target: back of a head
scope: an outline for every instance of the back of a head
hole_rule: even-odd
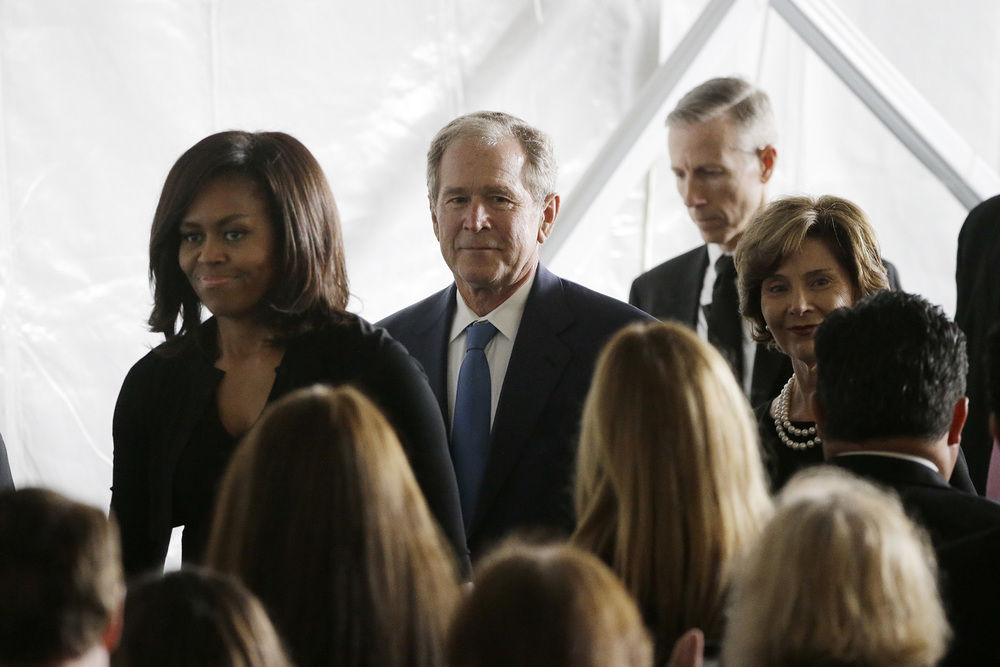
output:
[[[765,92],[739,77],[719,77],[706,81],[687,92],[668,115],[666,121],[668,127],[699,124],[723,114],[742,130],[746,141],[745,149],[759,148],[777,143],[776,125],[769,97]]]
[[[30,488],[0,494],[0,664],[40,664],[79,657],[99,643],[118,611],[124,590],[118,531],[114,524],[98,509],[72,501],[52,491]]]
[[[449,667],[497,667],[509,665],[549,667],[605,667],[647,666],[652,664],[652,645],[635,604],[609,569],[594,556],[568,545],[534,546],[513,543],[501,547],[481,562],[474,579],[474,588],[460,605],[448,635],[447,654]]]
[[[942,311],[919,296],[900,292],[883,291],[861,300],[849,309],[841,309],[827,316],[815,334],[815,351],[818,367],[817,396],[823,411],[824,438],[859,443],[873,439],[899,437],[934,439],[946,433],[951,423],[956,402],[964,395],[967,369],[965,335]]]
[[[454,567],[391,426],[374,405],[356,389],[315,386],[289,394],[268,408],[235,453],[220,489],[207,558],[210,567],[237,575],[258,596],[284,639],[294,661],[300,664],[355,664],[365,656],[382,665],[435,663],[450,613],[458,593]]]
[[[702,628],[710,641],[718,639],[722,615],[722,601],[732,563],[753,542],[770,514],[770,500],[759,452],[757,431],[747,401],[723,358],[713,348],[684,327],[673,322],[631,325],[614,336],[601,354],[583,414],[576,484],[577,529],[572,541],[606,561],[637,600],[656,640],[658,654],[668,651],[679,636],[690,627]]]
[[[125,617],[121,642],[112,660],[113,667],[285,667],[291,664],[271,623],[259,602],[236,578],[204,570],[185,570],[161,576],[156,575],[132,584],[126,598]]]
[[[805,471],[792,479],[778,498],[776,513],[735,580],[727,614],[727,625],[722,654],[724,664],[779,667],[796,665],[923,666],[936,664],[946,648],[949,631],[937,587],[935,560],[926,535],[906,515],[899,500],[867,482],[835,469],[823,467]]]

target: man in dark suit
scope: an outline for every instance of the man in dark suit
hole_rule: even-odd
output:
[[[927,529],[936,550],[971,535],[1000,528],[1000,504],[953,488],[948,482],[959,454],[961,434],[969,403],[965,396],[966,350],[964,334],[943,312],[920,297],[899,292],[880,292],[827,316],[814,336],[818,371],[817,390],[813,399],[825,457],[833,464],[896,490],[909,514]],[[993,665],[1000,659],[1000,645],[963,624],[958,609],[965,610],[977,604],[977,590],[951,589],[946,603],[954,629],[963,646],[991,651]],[[977,574],[985,579],[995,577],[996,563],[990,563]]]
[[[999,195],[980,204],[970,212],[959,235],[956,270],[957,302],[955,321],[967,336],[969,357],[968,392],[970,400],[969,416],[963,431],[962,447],[965,454],[973,483],[980,493],[985,493],[993,446],[993,440],[988,428],[987,374],[985,348],[987,335],[991,327],[1000,321],[1000,202]],[[994,500],[1000,500],[1000,494],[995,494]]]
[[[379,322],[423,364],[451,432],[450,440],[470,550],[474,559],[494,542],[515,529],[567,534],[574,526],[571,482],[581,410],[598,353],[611,335],[629,322],[651,318],[635,308],[555,276],[538,263],[538,246],[548,238],[561,202],[555,191],[556,165],[548,137],[520,120],[504,113],[478,112],[453,120],[436,135],[428,153],[428,194],[434,231],[455,281],[451,286]]]
[[[776,397],[792,373],[790,360],[778,350],[752,341],[749,327],[740,318],[731,256],[746,226],[767,200],[766,188],[777,162],[775,122],[768,95],[740,78],[728,77],[708,80],[685,94],[667,118],[669,153],[678,191],[706,244],[682,254],[640,275],[632,284],[629,302],[659,319],[677,320],[694,328],[702,338],[713,343],[727,357],[753,407]],[[891,288],[898,289],[900,284],[894,267],[886,263]]]

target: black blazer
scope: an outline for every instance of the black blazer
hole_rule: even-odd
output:
[[[544,531],[548,534],[565,535],[573,530],[575,523],[572,499],[572,482],[582,404],[589,388],[596,357],[610,336],[631,321],[652,319],[631,306],[555,276],[539,265],[522,317],[494,417],[491,448],[475,514],[470,523],[468,539],[473,561],[498,540],[515,529]],[[449,425],[447,391],[447,359],[448,341],[456,305],[455,284],[379,322],[423,364],[445,420]]]
[[[853,455],[833,457],[830,463],[895,490],[899,495],[908,514],[928,531],[938,557],[942,592],[948,617],[955,636],[942,665],[977,665],[1000,664],[1000,645],[996,641],[996,612],[1000,611],[1000,559],[1000,504],[973,494],[956,490],[938,473],[916,462],[878,456]]]
[[[986,337],[991,327],[1000,320],[1000,196],[996,196],[980,204],[970,212],[959,235],[956,269],[957,302],[955,321],[967,336],[969,367],[967,393],[970,399],[969,414],[962,434],[962,448],[965,453],[973,483],[980,493],[984,494],[993,440],[988,428],[989,404],[987,382]]]
[[[628,302],[661,320],[675,320],[696,329],[702,288],[708,264],[708,245],[702,245],[669,260],[642,274],[633,281]],[[790,359],[780,351],[764,344],[757,344],[754,365],[752,371],[750,403],[755,407],[776,397],[792,373]],[[901,290],[897,269],[890,262],[885,262],[891,289]]]
[[[941,588],[954,638],[941,665],[960,667],[971,665],[1000,665],[1000,642],[997,642],[997,621],[1000,617],[1000,577],[996,571],[1000,562],[1000,528],[994,528],[941,546],[937,551]]]
[[[123,384],[113,418],[114,457],[111,507],[120,524],[124,569],[129,575],[162,566],[171,534],[174,467],[196,424],[213,398],[219,372],[210,356],[193,343],[174,356],[166,356],[161,345],[132,366]],[[289,341],[268,399],[269,403],[294,390],[318,383],[335,385],[349,383],[360,389],[380,407],[396,430],[431,511],[458,555],[461,567],[469,569],[456,482],[447,447],[446,434],[436,402],[417,363],[385,332],[354,316]],[[204,324],[206,339],[214,339],[214,320]]]
[[[907,511],[915,520],[926,528],[936,546],[991,528],[1000,528],[1000,505],[974,494],[956,489],[940,474],[917,462],[883,456],[858,454],[831,458],[829,463],[890,488],[898,493]]]

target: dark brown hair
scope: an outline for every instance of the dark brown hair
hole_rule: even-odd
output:
[[[339,217],[333,196],[319,163],[299,140],[280,132],[225,131],[208,136],[186,151],[171,168],[163,187],[152,224],[149,251],[149,273],[154,292],[154,305],[148,321],[152,331],[164,333],[168,341],[195,331],[201,320],[201,304],[178,263],[181,221],[199,192],[213,179],[222,175],[239,175],[253,182],[267,201],[276,238],[275,275],[279,276],[266,297],[266,318],[280,338],[311,329],[334,315],[344,313],[349,295]]]
[[[611,571],[595,556],[567,544],[531,546],[515,542],[506,544],[488,557],[478,568],[471,593],[459,607],[449,632],[447,653],[449,667],[498,667],[507,665],[559,667],[647,667],[652,664],[652,643],[635,603]]]
[[[444,634],[459,592],[454,567],[393,429],[373,403],[352,387],[333,388],[317,386],[293,392],[270,406],[245,438],[232,459],[220,489],[206,561],[213,568],[236,575],[260,598],[297,664],[440,665]]]
[[[275,630],[259,601],[234,577],[196,568],[160,575],[152,575],[131,584],[126,600],[123,630],[121,642],[112,659],[112,667],[168,667],[176,665],[223,667],[291,667]]]
[[[101,510],[72,501],[52,491],[38,488],[28,488],[0,494],[0,664],[37,664],[78,658],[99,642],[118,611],[124,591],[118,529]]]
[[[798,252],[808,238],[822,241],[852,281],[855,301],[889,287],[886,269],[883,263],[876,234],[865,212],[850,200],[826,194],[817,198],[805,196],[791,196],[773,201],[760,211],[748,225],[736,249],[734,257],[737,270],[741,314],[752,322],[754,340],[770,344],[774,339],[764,320],[761,303],[761,289],[763,281],[775,274],[783,263]]]

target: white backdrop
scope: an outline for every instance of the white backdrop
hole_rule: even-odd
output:
[[[146,250],[151,217],[165,173],[183,151],[206,134],[228,128],[284,130],[298,137],[317,155],[331,182],[343,219],[355,312],[376,320],[446,284],[448,276],[432,236],[423,181],[425,147],[436,130],[457,114],[488,107],[514,113],[552,133],[561,165],[560,190],[568,194],[656,66],[658,55],[668,53],[704,6],[703,0],[585,0],[285,0],[0,0],[0,421],[17,485],[44,484],[105,507],[111,478],[111,415],[121,380],[129,367],[157,340],[144,330],[150,306]],[[672,99],[707,77],[738,73],[762,85],[773,96],[782,136],[772,196],[783,192],[834,193],[856,200],[875,220],[887,255],[900,268],[904,285],[953,310],[955,237],[966,212],[760,0],[741,0],[679,85]],[[940,0],[842,0],[835,3],[995,170],[1000,161],[1000,5],[993,0],[966,0],[943,9]],[[551,264],[559,274],[623,299],[638,272],[698,243],[662,158],[647,178],[620,192],[617,214],[585,217]],[[641,228],[648,209],[652,232],[644,252]]]

